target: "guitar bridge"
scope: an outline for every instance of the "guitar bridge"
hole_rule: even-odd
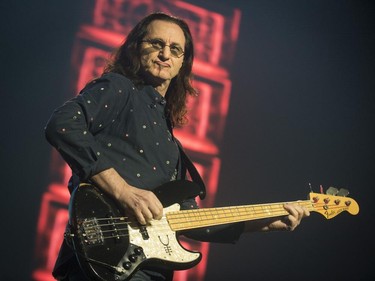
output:
[[[78,230],[78,234],[83,238],[82,240],[88,245],[94,245],[103,244],[104,242],[104,238],[103,233],[99,224],[96,218],[87,218],[80,222],[79,225]]]

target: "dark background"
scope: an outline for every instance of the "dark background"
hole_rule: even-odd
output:
[[[315,191],[319,191],[319,185],[348,188],[361,207],[360,215],[353,217],[346,213],[328,221],[315,212],[293,233],[256,233],[245,236],[235,245],[212,244],[206,280],[375,280],[374,257],[374,187],[374,78],[374,4],[370,1],[334,1],[329,0],[301,1],[227,1],[188,1],[206,8],[222,4],[241,9],[242,15],[239,40],[231,73],[233,83],[230,108],[221,149],[222,169],[216,202],[217,206],[305,199],[309,191],[308,183],[312,184]],[[1,261],[0,280],[30,280],[33,262],[35,235],[41,197],[49,182],[51,148],[44,139],[43,128],[53,109],[66,100],[71,66],[71,49],[80,20],[83,6],[82,1],[65,0],[61,1],[34,0],[30,1],[2,1],[0,5],[1,127],[0,149],[1,163]]]

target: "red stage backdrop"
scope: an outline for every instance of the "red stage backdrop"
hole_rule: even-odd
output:
[[[191,29],[195,44],[195,59],[193,70],[195,77],[194,86],[199,92],[199,97],[188,101],[189,112],[189,125],[176,130],[175,134],[181,141],[198,168],[207,186],[207,199],[198,203],[202,207],[213,207],[215,200],[221,163],[220,156],[220,144],[225,124],[231,91],[230,68],[237,40],[241,13],[237,8],[221,9],[226,12],[212,11],[184,1],[150,0],[97,0],[90,2],[82,14],[86,21],[81,23],[77,33],[72,53],[72,74],[70,78],[75,95],[91,79],[100,75],[106,60],[109,56],[111,51],[122,43],[126,35],[137,22],[146,15],[152,12],[161,11],[181,17],[187,21]],[[33,273],[33,280],[44,281],[54,280],[51,274],[64,234],[65,228],[68,218],[68,205],[69,197],[67,182],[71,174],[70,168],[65,164],[54,149],[51,158],[51,175],[52,181],[42,196],[38,223],[35,255],[36,267]],[[204,279],[209,251],[209,244],[185,240],[181,242],[185,247],[202,252],[203,258],[199,265],[189,270],[176,272],[175,279],[180,281],[187,280],[200,281]]]

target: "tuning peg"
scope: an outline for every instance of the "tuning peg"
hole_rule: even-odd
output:
[[[339,190],[336,188],[331,186],[331,187],[328,188],[326,192],[326,194],[335,196],[336,195],[338,194]]]
[[[344,197],[348,195],[349,193],[349,191],[347,189],[341,188],[337,194],[339,196],[343,196]]]

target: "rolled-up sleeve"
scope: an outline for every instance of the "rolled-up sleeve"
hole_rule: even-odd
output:
[[[81,180],[86,180],[90,178],[94,175],[113,166],[102,152],[101,144],[97,141],[95,136],[102,130],[114,122],[121,109],[126,103],[127,97],[124,93],[123,87],[107,79],[101,78],[90,83],[79,95],[68,101],[60,107],[55,110],[48,122],[45,129],[45,134],[46,138],[51,145],[55,147],[74,172],[79,176]]]

